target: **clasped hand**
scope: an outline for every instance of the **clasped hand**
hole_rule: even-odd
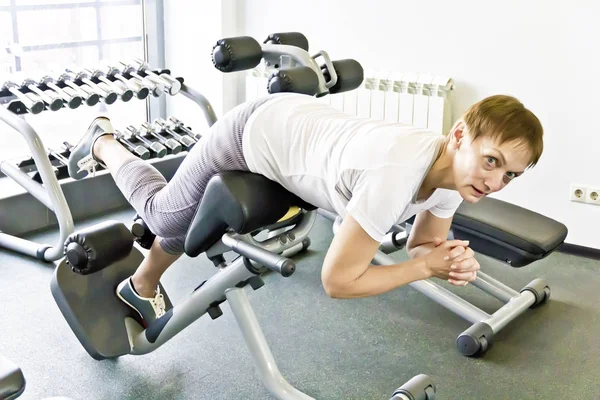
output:
[[[468,283],[476,279],[477,271],[481,268],[474,256],[474,251],[468,247],[469,242],[460,240],[443,240],[439,238],[435,238],[433,243],[435,248],[425,256],[426,267],[432,276],[446,280],[452,284],[458,286],[464,286]]]

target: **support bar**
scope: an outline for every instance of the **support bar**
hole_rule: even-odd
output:
[[[411,282],[409,286],[417,290],[446,308],[472,323],[475,323],[490,318],[490,315],[453,293],[437,284],[427,280]],[[379,251],[375,255],[374,260],[377,264],[386,265],[396,264],[397,262],[387,255]]]
[[[42,256],[45,261],[55,261],[62,257],[63,253],[62,245],[66,239],[74,230],[74,225],[72,216],[70,210],[58,181],[54,174],[52,165],[47,155],[41,139],[37,133],[29,123],[22,118],[14,114],[4,107],[0,107],[0,119],[20,133],[26,141],[41,178],[48,200],[40,194],[38,189],[34,189],[36,198],[42,198],[42,202],[55,213],[58,223],[60,231],[58,240],[56,245],[47,249]],[[24,188],[29,189],[28,185]],[[4,170],[6,166],[1,167]]]
[[[497,333],[509,323],[520,315],[536,302],[535,295],[529,291],[523,291],[518,297],[512,298],[509,302],[499,309],[489,318],[482,321],[492,329],[494,333]]]
[[[262,381],[265,386],[277,399],[284,400],[311,400],[313,398],[301,392],[290,384],[287,381],[281,374],[261,328],[255,313],[250,304],[246,293],[243,288],[234,288],[226,291],[225,293],[231,309],[236,319]]]
[[[0,164],[0,171],[12,179],[30,193],[50,210],[54,212],[53,206],[46,190],[42,185],[37,182],[32,180],[29,176],[14,165],[7,161],[2,161]]]
[[[485,273],[480,270],[477,273],[478,278],[483,279],[487,284],[491,285],[498,290],[504,293],[509,299],[518,296],[519,292],[499,281]],[[498,298],[501,300],[503,299]]]
[[[217,120],[215,112],[212,106],[205,96],[199,92],[183,83],[182,83],[180,92],[186,97],[190,99],[196,103],[200,107],[203,112],[210,128]]]

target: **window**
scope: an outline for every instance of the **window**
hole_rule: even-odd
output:
[[[67,68],[77,70],[83,67],[93,69],[99,65],[105,65],[109,62],[127,61],[134,57],[144,58],[143,9],[141,0],[20,0],[0,0],[0,87],[7,78],[20,85],[25,78],[39,79],[44,74],[57,78]],[[25,118],[36,130],[47,148],[59,149],[64,141],[75,145],[94,117],[104,112],[110,116],[116,129],[122,129],[131,124],[138,126],[146,120],[146,102],[134,99],[126,103],[119,100],[112,105],[81,106],[74,110],[64,108],[56,112],[46,111],[36,115],[27,114]],[[0,160],[30,155],[29,150],[22,136],[0,121]]]

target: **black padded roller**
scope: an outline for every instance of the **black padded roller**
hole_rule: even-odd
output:
[[[290,92],[311,95],[317,94],[319,85],[317,74],[310,67],[294,67],[290,68],[283,68],[273,73],[268,81],[268,92],[271,93]]]
[[[126,226],[120,222],[112,221],[107,221],[76,232],[68,236],[64,244],[64,249],[67,261],[73,271],[84,276],[98,271],[128,256],[133,247],[133,236]]]
[[[328,90],[332,94],[339,93],[356,89],[362,84],[364,77],[364,71],[360,63],[352,59],[345,59],[343,60],[331,61],[337,74],[337,81],[335,85]],[[325,65],[321,66],[321,67],[326,80],[331,79]]]
[[[309,47],[308,41],[306,37],[302,33],[296,32],[285,32],[283,33],[276,33],[269,35],[267,39],[263,42],[266,44],[274,44],[289,45],[298,47],[308,51]]]
[[[225,38],[218,41],[213,48],[212,56],[213,64],[216,68],[222,72],[230,72],[246,70],[256,67],[260,62],[262,58],[262,50],[261,46],[254,38],[246,36]]]

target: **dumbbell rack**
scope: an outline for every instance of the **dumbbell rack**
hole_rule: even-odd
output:
[[[0,161],[0,171],[20,185],[56,215],[59,228],[59,236],[54,245],[41,244],[0,231],[0,246],[47,262],[58,260],[63,256],[63,243],[74,230],[73,218],[59,181],[68,177],[64,160],[70,156],[70,145],[62,151],[56,151],[51,155],[37,132],[22,116],[31,113],[22,101],[9,90],[0,90],[0,119],[23,136],[31,152],[31,157],[16,163],[10,160]],[[218,120],[212,105],[201,93],[186,85],[183,78],[179,77],[175,79],[182,85],[178,93],[196,103],[201,109],[210,127]],[[149,75],[158,75],[167,74],[170,78],[170,71],[166,69],[159,70],[149,69],[148,73],[143,71],[134,72],[138,77],[145,78]],[[181,134],[192,133],[182,122],[177,126],[171,125],[175,132]],[[35,99],[36,93],[27,87],[21,87],[17,90]],[[45,84],[38,84],[37,88],[42,91],[53,90]],[[87,84],[81,80],[72,81],[79,87]],[[131,138],[133,145],[142,145],[139,139]],[[121,75],[128,79],[133,79],[132,75],[124,72]],[[63,89],[66,85],[57,81],[56,86]],[[90,78],[94,84],[100,83],[99,78]],[[44,112],[50,112],[49,104],[45,103]],[[106,77],[115,83],[116,78]],[[161,158],[153,153],[151,158]],[[67,107],[66,101],[62,108]],[[168,153],[174,153],[170,148]]]

